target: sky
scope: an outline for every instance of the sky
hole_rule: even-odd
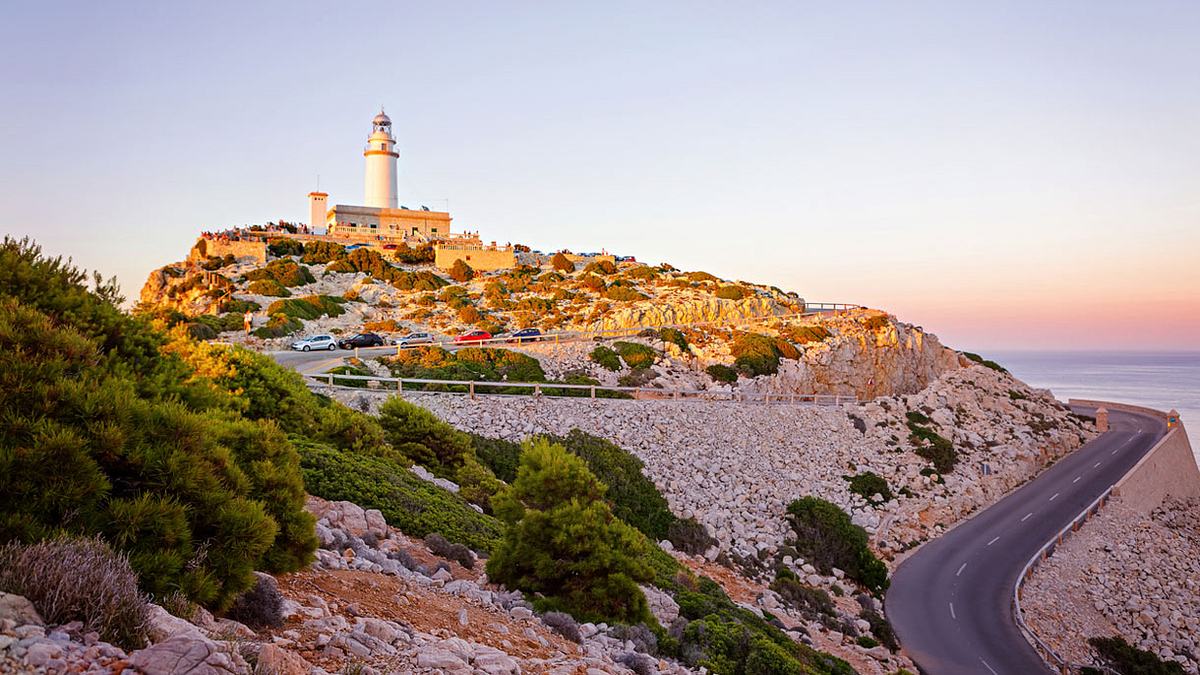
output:
[[[363,148],[373,115],[384,105],[399,137],[401,204],[451,210],[455,228],[540,249],[603,250],[797,291],[809,301],[850,302],[885,309],[963,349],[1200,349],[1200,2],[747,2],[463,3],[16,2],[0,24],[0,235],[33,236],[48,251],[117,278],[133,300],[151,269],[183,258],[199,230],[276,220],[306,221],[308,192],[320,186],[335,204],[363,202]]]

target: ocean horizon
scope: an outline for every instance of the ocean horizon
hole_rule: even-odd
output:
[[[1061,351],[1039,350],[999,350],[985,353],[985,357],[996,361],[1030,386],[1050,389],[1057,399],[1088,398],[1136,404],[1166,411],[1173,409],[1178,411],[1185,425],[1200,430],[1200,351]]]

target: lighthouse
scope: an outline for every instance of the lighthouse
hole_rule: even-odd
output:
[[[384,209],[397,209],[397,164],[398,154],[395,150],[395,139],[392,132],[391,120],[382,110],[373,118],[372,129],[364,155],[366,160],[365,183],[365,206]]]

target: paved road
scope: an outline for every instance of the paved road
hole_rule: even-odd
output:
[[[897,568],[886,597],[887,613],[904,648],[926,675],[1020,675],[1050,672],[1016,626],[1010,606],[1014,583],[1027,561],[1048,541],[1125,473],[1166,432],[1162,422],[1151,417],[1114,411],[1110,413],[1110,430],[1043,472],[1039,477],[917,551]]]
[[[312,351],[308,352],[292,351],[271,351],[265,353],[280,364],[291,368],[303,373],[319,373],[341,364],[343,359],[354,356],[354,350],[337,350],[328,351]],[[359,352],[362,357],[377,357],[396,353],[396,347],[392,346],[384,347],[360,348]]]

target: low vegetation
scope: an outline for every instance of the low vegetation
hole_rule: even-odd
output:
[[[994,361],[985,359],[978,354],[964,351],[962,355],[972,361],[995,371],[1003,373],[1008,373],[1007,369],[1006,369]]]
[[[844,571],[847,577],[857,582],[870,591],[880,593],[888,587],[887,568],[869,549],[867,531],[851,522],[850,516],[834,504],[819,498],[809,496],[794,501],[787,507],[787,517],[795,539],[790,544],[823,574],[829,575],[835,567]]]
[[[1095,650],[1104,665],[1121,673],[1145,675],[1182,675],[1186,672],[1182,666],[1176,662],[1164,660],[1154,653],[1134,647],[1121,637],[1093,637],[1088,640],[1089,645]],[[1086,675],[1103,675],[1106,671],[1099,668],[1083,667],[1080,672]]]
[[[777,374],[780,358],[799,359],[799,352],[794,345],[784,339],[753,333],[737,333],[730,350],[735,359],[734,366],[739,373],[748,377]]]
[[[281,259],[270,262],[265,266],[248,271],[243,277],[248,281],[276,281],[280,286],[293,287],[312,283],[316,280],[308,268],[290,259]]]
[[[934,432],[929,426],[932,422],[928,417],[919,412],[912,411],[907,414],[907,426],[910,432],[909,441],[914,447],[914,452],[931,463],[934,469],[939,473],[949,473],[953,470],[959,459],[958,454],[951,441]]]
[[[657,359],[658,355],[657,351],[645,344],[623,341],[618,341],[613,344],[614,349],[628,367],[636,369],[651,367]]]
[[[344,304],[346,300],[342,297],[323,295],[310,295],[302,297],[280,300],[271,303],[266,310],[268,315],[272,317],[279,315],[302,320],[312,320],[325,316],[336,317],[345,313]]]
[[[874,472],[866,471],[847,477],[849,491],[862,497],[873,505],[877,506],[892,500],[894,496],[886,480]]]
[[[603,368],[610,371],[618,371],[622,369],[622,364],[620,355],[611,348],[602,345],[594,348],[588,356],[591,360]]]
[[[738,372],[735,368],[721,364],[714,364],[707,367],[705,371],[714,381],[726,384],[732,384],[737,382],[738,378]]]

